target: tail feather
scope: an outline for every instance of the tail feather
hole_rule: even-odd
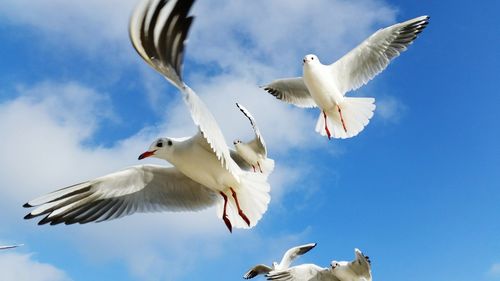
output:
[[[262,170],[262,173],[266,175],[270,175],[273,171],[275,166],[275,164],[274,160],[269,158],[265,158],[264,160],[259,160],[259,163]]]
[[[242,228],[246,229],[254,227],[262,217],[267,210],[268,205],[270,201],[270,186],[267,182],[267,177],[265,174],[249,172],[244,172],[241,178],[240,186],[234,189],[237,195],[238,201],[242,210],[251,222],[249,227],[244,220],[240,216],[234,199],[229,189],[225,193],[228,198],[228,203],[226,212],[230,221],[231,221],[233,228]],[[222,218],[223,210],[223,201],[221,200],[217,206],[217,215]]]
[[[376,107],[374,103],[376,99],[372,98],[345,97],[343,102],[333,108],[327,112],[326,111],[328,128],[333,138],[339,138],[343,139],[353,137],[359,134],[369,122],[369,121],[373,116],[373,112]],[[327,133],[325,126],[325,119],[322,111],[316,125],[316,131],[325,137]],[[342,114],[342,119],[339,111],[339,107]]]

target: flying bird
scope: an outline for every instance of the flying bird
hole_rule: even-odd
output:
[[[257,126],[253,116],[251,114],[245,107],[238,103],[236,103],[237,106],[244,115],[248,118],[253,129],[255,134],[255,138],[251,141],[246,143],[236,139],[233,143],[235,147],[237,154],[247,163],[252,166],[253,171],[256,172],[257,170],[262,173],[269,174],[273,171],[274,167],[274,160],[267,158],[267,149],[263,138],[258,127]]]
[[[359,134],[369,122],[375,109],[375,98],[359,97],[347,97],[346,93],[357,89],[366,84],[387,67],[391,60],[398,56],[416,39],[418,34],[426,27],[429,21],[429,16],[422,16],[381,29],[376,32],[337,61],[329,65],[323,65],[315,54],[307,54],[303,59],[303,77],[280,79],[262,87],[266,91],[282,101],[306,108],[318,107],[321,111],[314,130],[324,136],[343,139],[353,137]]]
[[[44,216],[38,224],[84,223],[114,219],[137,212],[176,211],[197,211],[216,205],[217,213],[231,233],[233,228],[249,228],[255,226],[265,212],[270,201],[270,187],[267,181],[267,176],[240,167],[231,157],[231,153],[216,121],[206,106],[194,91],[185,84],[182,78],[182,65],[186,38],[193,19],[188,13],[195,0],[143,0],[135,9],[130,21],[129,33],[132,44],[137,52],[146,62],[180,90],[198,131],[194,136],[182,138],[159,138],[152,143],[147,151],[139,155],[139,160],[149,157],[154,157],[166,160],[174,167],[166,167],[154,165],[144,165],[136,166],[95,179],[58,190],[26,203],[24,207],[37,207],[24,218],[29,219],[40,216]]]
[[[25,244],[19,244],[17,245],[12,245],[4,246],[0,246],[0,250],[3,250],[15,248],[23,246]]]
[[[273,271],[277,271],[282,270],[289,268],[291,264],[295,259],[313,249],[316,245],[316,243],[311,243],[302,245],[291,248],[285,252],[284,256],[279,264],[277,262],[273,262],[272,267],[262,264],[257,265],[250,269],[243,277],[245,279],[250,279],[262,274],[268,274]]]
[[[323,268],[314,264],[304,264],[280,270],[272,271],[266,275],[267,280],[280,281],[372,281],[371,268],[371,263],[368,257],[364,255],[359,249],[355,249],[355,259],[352,261],[332,261],[329,268]]]

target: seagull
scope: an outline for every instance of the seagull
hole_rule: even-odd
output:
[[[3,250],[15,248],[23,246],[25,244],[19,244],[17,245],[12,245],[4,246],[0,246],[0,250]]]
[[[374,98],[360,97],[347,97],[346,93],[357,89],[366,84],[387,67],[391,60],[398,56],[416,39],[418,34],[426,27],[429,21],[429,16],[422,16],[381,29],[376,32],[333,64],[323,65],[315,54],[308,54],[303,59],[303,77],[279,79],[261,87],[266,91],[282,101],[293,104],[299,107],[308,108],[317,107],[321,110],[315,130],[323,136],[345,139],[353,137],[359,134],[369,122],[376,107]]]
[[[138,4],[130,20],[129,33],[132,44],[137,52],[146,62],[180,90],[198,131],[194,136],[181,138],[159,138],[152,143],[147,151],[141,154],[138,159],[153,157],[166,160],[171,163],[173,167],[150,165],[133,166],[124,170],[58,190],[28,202],[24,207],[37,207],[26,216],[25,220],[44,215],[39,224],[67,224],[97,222],[118,218],[137,212],[176,211],[197,211],[216,205],[218,215],[224,222],[230,232],[234,228],[250,228],[256,225],[265,212],[270,201],[270,187],[267,181],[267,176],[243,169],[232,159],[230,150],[215,119],[198,95],[183,82],[181,74],[185,42],[194,16],[187,16],[195,0],[144,0]]]
[[[263,274],[268,274],[273,271],[282,270],[287,269],[295,259],[313,249],[316,245],[316,243],[311,243],[302,245],[291,248],[287,250],[279,264],[277,262],[273,262],[272,267],[266,265],[260,264],[255,266],[246,273],[243,277],[245,279],[249,279],[253,278],[258,275]]]
[[[280,281],[372,281],[371,268],[371,263],[368,257],[364,255],[359,249],[355,249],[355,259],[352,261],[332,261],[329,268],[323,268],[313,264],[304,264],[280,270],[271,271],[266,275],[267,280]]]
[[[255,137],[252,141],[245,143],[240,140],[235,140],[233,143],[237,153],[245,162],[252,166],[254,172],[256,172],[256,166],[261,173],[269,174],[273,171],[274,167],[274,160],[267,158],[267,149],[264,140],[256,123],[253,117],[249,111],[245,107],[238,103],[235,104],[240,110],[249,120],[255,133]]]

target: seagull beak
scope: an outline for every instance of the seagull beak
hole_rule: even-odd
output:
[[[142,160],[143,159],[154,155],[156,151],[157,150],[152,150],[154,151],[147,151],[141,154],[138,158],[138,160]]]

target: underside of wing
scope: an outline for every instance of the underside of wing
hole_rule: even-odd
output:
[[[291,248],[285,253],[280,263],[280,268],[283,269],[290,267],[291,263],[298,257],[306,253],[312,249],[316,246],[316,243],[311,243],[303,245],[302,245]]]
[[[69,224],[109,220],[118,218],[138,212],[181,211],[195,211],[204,209],[216,204],[219,199],[215,193],[206,187],[195,182],[174,168],[169,168],[153,165],[136,166],[89,181],[58,190],[26,203],[23,207],[37,207],[24,218],[28,219],[45,216],[38,224],[49,224],[53,225],[62,223]]]
[[[416,39],[418,34],[427,26],[429,20],[429,16],[422,16],[405,22],[396,24],[386,28],[380,29],[359,45],[333,64],[330,67],[336,83],[340,90],[344,93],[357,89],[367,83],[386,68],[392,59],[398,56]]]
[[[156,70],[165,76],[168,80],[179,88],[182,88],[182,66],[184,54],[185,43],[189,29],[193,21],[193,17],[187,15],[195,0],[143,0],[135,9],[130,21],[129,30],[130,39],[138,54],[151,66]]]
[[[276,80],[269,84],[261,87],[266,91],[278,99],[296,106],[306,108],[311,108],[317,106],[309,92],[301,76],[294,78],[288,78]]]
[[[273,269],[269,267],[269,266],[261,264],[257,265],[248,271],[243,277],[245,279],[250,279],[262,274],[266,274],[270,272]]]

